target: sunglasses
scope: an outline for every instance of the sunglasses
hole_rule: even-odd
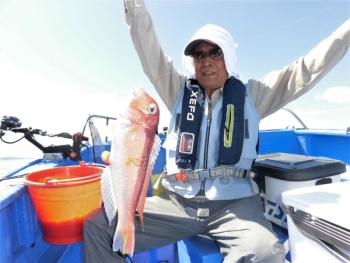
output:
[[[190,56],[193,62],[195,63],[199,63],[203,61],[209,57],[210,58],[216,60],[223,58],[224,55],[222,51],[219,47],[217,47],[205,52],[201,51],[193,52],[194,53]]]

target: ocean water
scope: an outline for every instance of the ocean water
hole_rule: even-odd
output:
[[[31,150],[23,152],[24,151],[19,151],[17,155],[4,156],[0,156],[0,179],[4,177],[8,174],[15,170],[16,170],[37,159],[42,158],[43,155],[40,152],[40,150]]]
[[[29,163],[30,162],[43,157],[43,154],[40,149],[39,149],[26,140],[24,139],[14,143],[9,144],[0,140],[0,178],[2,178],[11,172]],[[20,136],[10,138],[12,137],[6,135],[2,139],[8,142],[13,142],[19,139]]]
[[[7,157],[3,157],[5,158],[0,158],[0,179],[4,177],[8,174],[17,169],[24,166],[35,159],[27,158],[23,158]]]

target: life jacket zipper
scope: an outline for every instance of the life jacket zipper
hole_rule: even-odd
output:
[[[208,110],[207,125],[206,132],[205,143],[204,156],[203,169],[207,169],[208,159],[208,153],[209,141],[210,129],[212,117],[212,113],[213,109],[212,108],[212,104],[210,100],[208,100]],[[201,190],[204,190],[205,183],[205,179],[201,184]]]
[[[211,118],[208,118],[207,123],[206,135],[205,142],[204,160],[203,169],[207,169],[208,159],[208,152],[209,142],[209,138],[211,122]]]

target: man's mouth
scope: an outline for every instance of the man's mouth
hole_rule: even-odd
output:
[[[216,73],[213,72],[204,72],[203,75],[212,75]]]

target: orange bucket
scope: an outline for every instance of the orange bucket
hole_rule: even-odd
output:
[[[79,166],[70,166],[54,168],[31,173],[24,177],[24,183],[28,186],[28,190],[36,211],[38,219],[43,229],[43,237],[46,242],[59,245],[75,243],[82,241],[82,227],[83,221],[87,214],[101,206],[102,200],[100,180],[103,168],[95,166],[86,165],[86,162],[81,162]]]

